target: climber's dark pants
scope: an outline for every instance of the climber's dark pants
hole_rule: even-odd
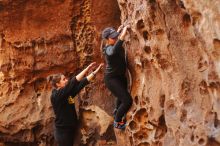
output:
[[[78,128],[75,128],[72,127],[68,128],[55,128],[55,139],[58,145],[59,146],[73,146],[74,142],[74,138],[75,140],[78,130]]]
[[[127,89],[127,80],[125,76],[123,76],[111,77],[106,75],[105,78],[105,83],[107,87],[117,99],[116,101],[116,105],[117,113],[116,111],[115,121],[118,122],[122,121],[122,117],[127,113],[130,108],[132,104],[132,98]]]

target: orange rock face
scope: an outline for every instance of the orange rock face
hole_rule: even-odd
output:
[[[103,74],[98,75],[96,81],[87,86],[77,97],[77,108],[81,123],[81,136],[76,145],[125,146],[220,146],[220,140],[220,48],[220,4],[219,0],[202,1],[196,0],[192,1],[186,0],[142,0],[138,1],[128,0],[83,0],[46,0],[2,0],[0,4],[0,135],[0,145],[13,146],[24,145],[50,146],[54,145],[53,130],[53,122],[54,118],[49,98],[51,88],[46,79],[48,75],[61,72],[68,76],[76,74],[92,61],[102,62],[100,51],[100,35],[103,28],[109,26],[117,26],[121,24],[130,24],[131,28],[128,31],[125,41],[125,46],[128,57],[128,65],[131,75],[130,81],[133,100],[133,105],[127,116],[128,125],[125,131],[112,130],[112,111],[114,107],[114,97],[108,92],[103,83]]]
[[[53,124],[54,118],[49,97],[51,88],[46,79],[48,75],[56,73],[63,73],[68,76],[75,74],[84,68],[84,66],[94,61],[101,62],[99,46],[100,40],[100,33],[103,28],[107,26],[118,26],[120,23],[120,12],[117,2],[108,0],[107,1],[89,0],[82,1],[60,0],[21,0],[7,1],[0,1],[0,95],[0,143],[3,145],[47,145],[49,146],[54,145],[53,130]],[[102,76],[101,74],[96,77],[98,81],[93,83],[84,90],[81,96],[77,97],[79,99],[78,108],[80,117],[94,115],[97,128],[87,126],[86,123],[81,127],[87,127],[82,130],[83,135],[82,139],[90,134],[96,134],[95,139],[84,139],[82,143],[98,142],[98,135],[106,133],[108,126],[112,121],[111,114],[114,102],[112,95],[107,95],[107,92],[102,82]],[[95,105],[95,107],[89,108],[90,105]],[[108,124],[104,119],[109,120]],[[101,119],[102,124],[98,123]],[[96,130],[101,127],[100,131]],[[109,130],[112,134],[112,130]]]
[[[1,2],[2,6],[1,17],[2,20],[1,31],[3,31],[5,40],[12,43],[15,43],[31,41],[43,38],[46,40],[49,40],[55,37],[62,35],[71,35],[70,23],[72,16],[72,6],[73,4],[71,0],[57,0],[39,1],[35,0],[23,1],[17,1],[12,2],[6,1]]]

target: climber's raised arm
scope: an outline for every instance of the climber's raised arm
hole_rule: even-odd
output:
[[[128,25],[124,27],[119,37],[119,39],[123,41],[125,37],[127,30],[130,26]]]

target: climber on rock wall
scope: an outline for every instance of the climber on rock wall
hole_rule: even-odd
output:
[[[91,73],[87,76],[85,77],[86,73],[87,74],[96,67],[96,63],[92,63],[80,73],[76,76],[75,76],[68,80],[63,74],[57,74],[49,77],[49,81],[50,81],[54,89],[52,89],[51,100],[52,105],[55,115],[55,140],[57,141],[58,145],[59,146],[73,146],[74,140],[75,135],[76,137],[78,126],[77,114],[76,114],[74,98],[80,91],[83,88],[94,78],[98,71],[102,68],[103,64],[100,64],[96,69],[96,70]]]
[[[106,40],[106,44],[103,48],[102,50],[105,57],[106,66],[105,71],[104,80],[107,87],[113,94],[116,98],[116,107],[114,111],[114,127],[120,129],[125,129],[126,125],[126,122],[123,117],[125,117],[126,114],[130,108],[132,104],[132,98],[130,94],[127,89],[127,87],[126,68],[127,68],[125,56],[125,51],[122,45],[129,25],[126,25],[124,28],[122,24],[119,28],[117,32],[114,28],[110,27],[105,28],[102,33],[102,38]]]

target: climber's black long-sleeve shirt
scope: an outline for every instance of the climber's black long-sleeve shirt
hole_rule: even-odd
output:
[[[123,41],[122,40],[118,40],[115,44],[116,45],[112,46],[110,45],[103,48],[104,50],[106,64],[105,73],[106,76],[116,76],[125,75],[126,69],[125,52],[125,51],[122,45],[123,43]]]
[[[69,80],[66,86],[60,89],[54,89],[52,90],[51,99],[52,106],[55,114],[55,126],[58,128],[64,128],[73,127],[77,122],[77,116],[75,108],[74,97],[75,97],[77,93],[79,93],[82,88],[86,86],[89,83],[86,77],[80,81],[81,82],[77,81],[76,77],[73,77],[73,78]]]

